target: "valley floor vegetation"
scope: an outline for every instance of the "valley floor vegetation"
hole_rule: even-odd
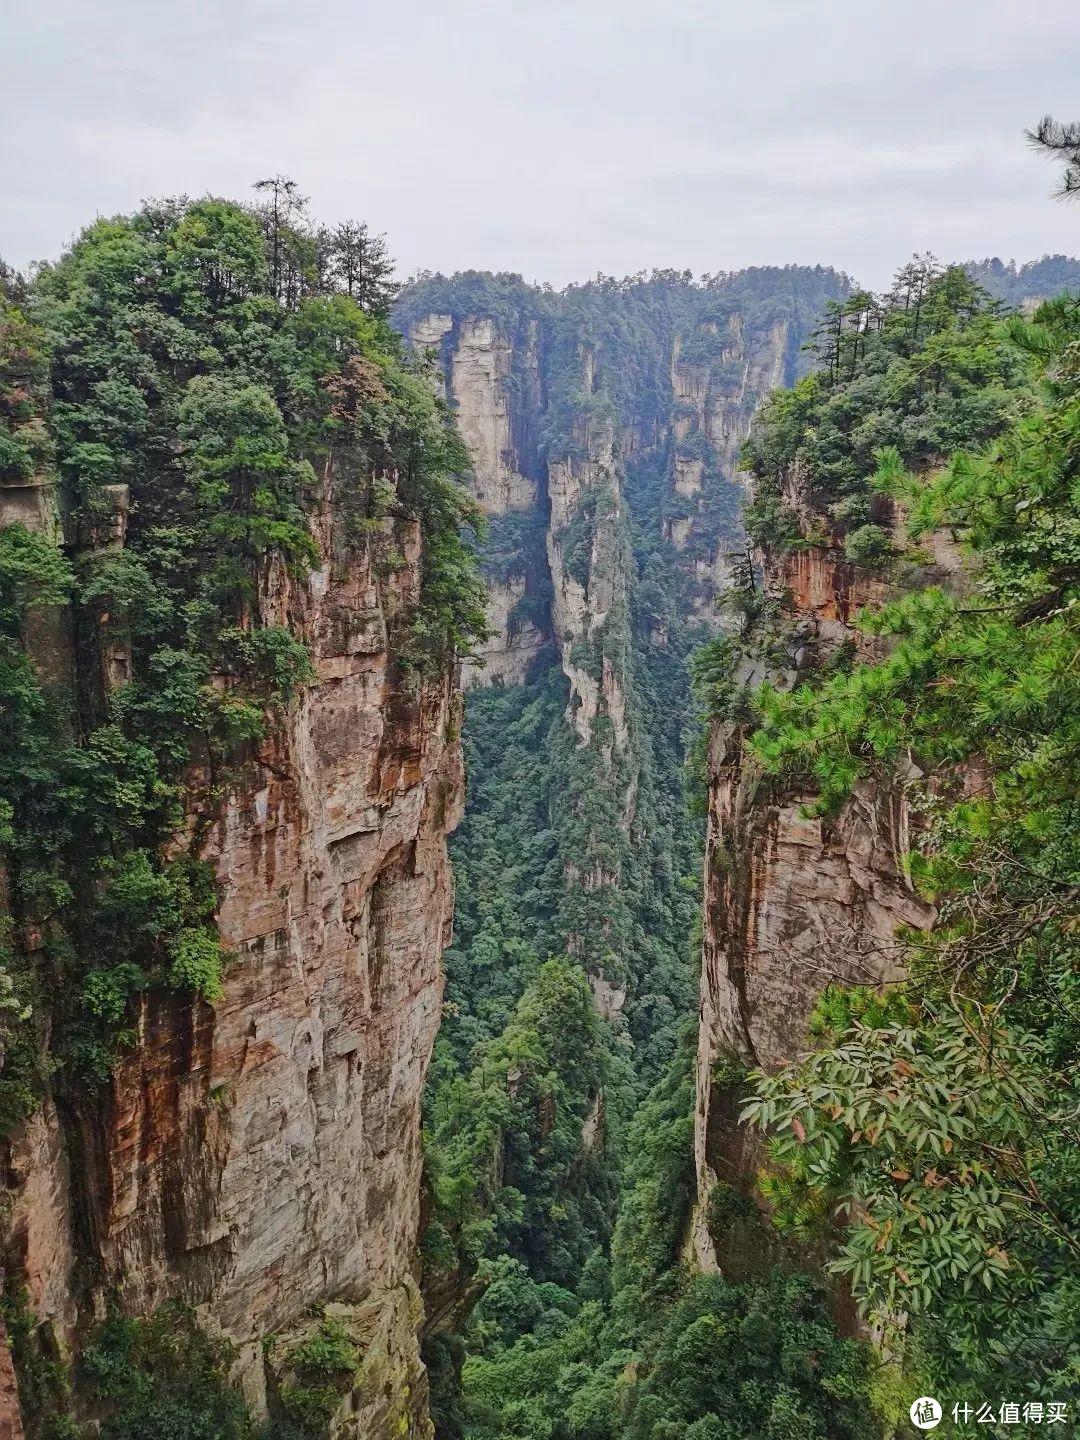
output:
[[[617,665],[626,689],[630,751],[618,757],[605,730],[582,746],[566,717],[567,681],[551,654],[520,686],[474,690],[466,705],[468,806],[452,850],[458,896],[444,1016],[425,1095],[427,1221],[419,1259],[432,1326],[425,1347],[438,1440],[867,1440],[896,1431],[913,1385],[994,1396],[1080,1396],[1080,1148],[1078,1142],[1080,811],[1080,298],[1011,314],[1033,277],[991,261],[965,270],[917,259],[881,298],[822,268],[752,271],[699,288],[675,272],[573,288],[561,311],[510,276],[427,277],[400,298],[397,321],[441,307],[541,329],[551,370],[543,458],[570,458],[586,411],[639,427],[618,522],[601,490],[586,494],[559,541],[585,576],[602,526],[628,578],[587,666]],[[46,1095],[90,1094],[131,1041],[132,999],[156,987],[215,1002],[229,958],[217,941],[213,877],[176,842],[192,766],[206,776],[208,807],[313,676],[309,654],[290,628],[261,623],[258,578],[271,563],[293,577],[369,556],[381,584],[403,566],[396,526],[418,523],[424,548],[418,599],[394,618],[391,646],[404,684],[432,683],[485,635],[483,570],[530,565],[544,550],[536,523],[484,522],[460,483],[469,459],[425,362],[410,354],[388,318],[396,295],[385,247],[362,226],[314,227],[289,181],[275,179],[252,207],[215,200],[161,202],[90,226],[56,265],[0,278],[0,483],[40,482],[61,501],[47,523],[0,530],[0,841],[6,910],[0,930],[0,1130],[10,1135]],[[939,915],[934,929],[905,935],[909,978],[885,994],[829,988],[817,1004],[809,1052],[773,1074],[749,1073],[733,1058],[716,1078],[769,1147],[763,1175],[716,1189],[702,1223],[744,1256],[727,1274],[697,1274],[685,1246],[694,1205],[695,1015],[703,828],[700,730],[735,725],[767,781],[812,786],[816,813],[835,814],[859,781],[904,782],[920,822],[908,874]],[[689,615],[680,562],[666,536],[672,339],[723,370],[717,330],[738,313],[747,328],[786,323],[812,343],[757,418],[743,458],[755,481],[745,527],[761,552],[825,545],[890,588],[891,600],[859,622],[882,642],[874,663],[845,650],[793,689],[741,685],[747,659],[768,654],[793,617],[743,555],[739,488],[700,439],[712,530],[740,549],[722,636]],[[179,1304],[135,1320],[117,1303],[92,1326],[70,1371],[43,1348],[25,1294],[8,1285],[1,1302],[33,1440],[253,1440],[259,1431],[229,1379],[234,1357]],[[323,1316],[266,1433],[274,1440],[319,1440],[356,1372],[356,1347]],[[925,584],[929,538],[942,531],[965,550],[967,580],[952,587]],[[604,1015],[581,957],[588,936],[626,1007]],[[320,554],[309,519],[334,489],[333,553]],[[574,388],[583,337],[596,353],[602,383],[587,397]],[[806,478],[815,524],[788,505],[783,480],[796,468]],[[851,1326],[838,1297],[850,1290],[869,1328]],[[117,683],[102,636],[129,658]],[[632,778],[636,828],[620,824]],[[1047,284],[1077,279],[1050,260]],[[604,883],[573,883],[586,864]]]

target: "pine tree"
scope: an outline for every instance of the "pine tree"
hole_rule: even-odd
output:
[[[813,353],[821,366],[827,366],[830,386],[836,383],[840,373],[842,338],[844,323],[844,308],[840,301],[828,300],[824,308],[824,317],[812,333],[810,340],[803,348]]]
[[[1035,127],[1024,132],[1029,142],[1038,152],[1064,161],[1065,168],[1062,174],[1060,187],[1056,193],[1057,197],[1074,197],[1080,195],[1080,123],[1059,123],[1050,116],[1044,116]]]
[[[337,225],[329,234],[327,248],[328,276],[366,311],[379,315],[387,314],[400,288],[393,278],[395,262],[390,254],[385,234],[372,234],[366,223],[351,221]]]
[[[914,255],[911,261],[897,272],[888,299],[890,309],[904,311],[907,325],[908,353],[916,347],[920,338],[924,305],[931,288],[942,272],[942,266],[929,251],[921,255]]]
[[[280,174],[255,182],[253,188],[268,197],[266,203],[255,208],[268,244],[272,288],[275,298],[288,309],[294,309],[302,297],[318,288],[317,246],[306,217],[307,197],[300,194],[298,184],[288,177]]]

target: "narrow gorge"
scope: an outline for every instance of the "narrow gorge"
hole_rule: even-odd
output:
[[[762,267],[701,278],[669,270],[554,289],[479,271],[357,289],[357,227],[317,228],[277,180],[269,202],[151,201],[133,216],[97,221],[29,281],[0,268],[0,1140],[0,1439],[23,1440],[868,1440],[904,1427],[909,1385],[1033,1370],[1064,1395],[1075,1374],[1065,1088],[1074,1031],[1038,1006],[1068,1007],[1069,733],[1076,518],[1066,499],[1076,403],[1076,302],[1034,303],[1080,283],[1078,262],[907,267],[880,298],[829,267]],[[1013,1086],[979,1056],[1025,1054],[1021,1102],[1053,1112],[1044,1151],[1022,1138]],[[994,947],[1012,946],[1007,990],[960,991]],[[970,1120],[934,1055],[949,1054],[983,1107]],[[921,1130],[894,1115],[925,1077]],[[983,1278],[988,1298],[963,1299],[960,1273]],[[1029,1338],[1005,1313],[1029,1300]],[[990,1219],[972,1239],[970,1195]],[[1004,1163],[977,1152],[983,1125]]]
[[[502,275],[426,279],[406,292],[397,314],[412,342],[435,356],[474,465],[474,493],[492,522],[483,554],[491,631],[479,663],[465,668],[470,799],[453,854],[460,883],[457,936],[448,956],[451,1004],[428,1101],[433,1207],[424,1268],[438,1433],[452,1436],[704,1434],[746,1396],[739,1371],[792,1362],[773,1331],[757,1356],[720,1346],[709,1362],[725,1371],[674,1419],[670,1348],[726,1311],[788,1311],[796,1351],[810,1328],[832,1336],[818,1375],[752,1395],[760,1419],[790,1410],[827,1433],[857,1433],[896,1406],[860,1355],[861,1337],[886,1323],[863,1286],[832,1279],[825,1192],[806,1181],[792,1139],[767,1141],[744,1123],[749,1069],[786,1070],[834,1027],[902,1014],[912,956],[948,905],[911,868],[938,841],[927,786],[945,800],[955,782],[906,758],[859,773],[834,801],[792,745],[780,765],[758,741],[760,691],[799,696],[885,664],[893,648],[858,618],[911,594],[967,595],[974,582],[956,528],[917,527],[873,472],[886,462],[913,469],[917,486],[959,445],[986,446],[1024,407],[1030,379],[1006,341],[997,304],[1031,310],[1060,283],[1076,284],[1068,261],[949,270],[916,260],[880,300],[825,271],[760,271],[692,285],[678,275],[605,282],[550,296]],[[585,967],[599,1028],[552,995],[540,962],[561,951]],[[700,857],[697,810],[706,818],[700,951],[693,910],[669,884],[692,896]],[[973,745],[960,807],[988,784],[987,768]],[[824,1392],[856,1403],[818,1411]],[[771,391],[775,396],[751,437],[752,417]],[[700,972],[696,1027],[688,988]],[[1051,1354],[1068,1331],[1052,1321]]]
[[[677,273],[595,283],[555,295],[529,288],[514,277],[474,275],[421,281],[402,296],[396,319],[413,343],[437,357],[446,395],[472,459],[472,492],[490,520],[483,552],[491,634],[464,672],[471,799],[454,855],[458,887],[457,935],[448,955],[450,1013],[440,1040],[430,1098],[429,1158],[435,1201],[426,1266],[429,1358],[455,1392],[462,1355],[456,1330],[484,1331],[469,1311],[481,1292],[485,1316],[516,1289],[557,1285],[570,1308],[585,1267],[600,1268],[616,1222],[627,1125],[651,1085],[669,1070],[693,1012],[700,831],[686,804],[686,767],[696,730],[688,664],[693,648],[729,622],[718,602],[747,563],[739,453],[760,400],[806,367],[801,346],[824,302],[847,293],[845,279],[831,271],[791,268],[717,277],[700,285]],[[543,1044],[531,1064],[556,1072],[522,1105],[524,1062],[510,1041],[521,1034],[523,1010]],[[549,958],[563,956],[584,969],[592,995],[553,995]],[[510,1112],[475,1089],[494,1074],[515,1098]],[[452,1400],[442,1400],[440,1429],[456,1434]],[[563,1040],[576,1002],[576,1045]],[[545,1130],[553,1118],[562,1133],[554,1146]]]

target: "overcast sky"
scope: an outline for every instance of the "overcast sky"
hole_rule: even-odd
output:
[[[831,263],[878,287],[913,250],[931,249],[943,258],[1080,253],[1080,207],[1050,200],[1055,171],[1025,148],[1021,130],[1045,112],[1080,120],[1080,3],[1076,0],[610,0],[461,0],[455,5],[393,0],[7,0],[0,30],[0,256],[17,265],[56,254],[90,217],[132,209],[144,195],[215,193],[247,199],[252,181],[274,171],[294,176],[320,219],[362,218],[387,231],[402,269],[505,268],[557,283],[658,265],[706,271],[789,261]]]

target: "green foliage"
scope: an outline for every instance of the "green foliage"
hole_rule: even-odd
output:
[[[372,233],[367,225],[361,222],[345,222],[334,227],[332,231],[320,237],[325,247],[327,268],[336,284],[365,311],[380,316],[386,316],[400,288],[393,278],[394,262],[390,256],[385,234]]]
[[[490,1282],[468,1325],[469,1356],[464,1363],[464,1408],[459,1433],[476,1440],[499,1437],[622,1436],[621,1378],[640,1340],[646,1347],[681,1284],[676,1263],[689,1205],[692,1181],[693,1109],[692,1050],[686,1042],[665,1075],[639,1109],[626,1138],[627,1166],[611,1265],[601,1250],[593,1250],[574,1292],[536,1281],[520,1263],[498,1258],[487,1271]]]
[[[805,1277],[775,1275],[765,1285],[731,1286],[718,1277],[698,1276],[671,1310],[658,1342],[651,1371],[639,1388],[625,1432],[629,1440],[674,1440],[674,1436],[733,1437],[872,1437],[879,1429],[869,1402],[869,1359],[864,1345],[837,1337],[828,1315],[823,1292]]]
[[[206,589],[224,608],[248,597],[255,562],[273,548],[293,568],[305,570],[317,562],[318,551],[307,525],[302,502],[311,496],[316,479],[308,461],[289,461],[287,429],[271,392],[234,375],[200,375],[189,381],[179,406],[177,428],[198,507],[206,513],[206,536],[217,562]]]
[[[691,671],[694,697],[706,719],[719,719],[724,715],[733,691],[736,648],[730,636],[719,634],[704,644],[691,657]]]
[[[463,271],[450,277],[430,272],[421,272],[399,297],[394,308],[395,322],[405,332],[413,323],[434,313],[490,318],[508,325],[515,325],[523,299],[534,299],[536,292],[524,282],[520,275],[510,272]]]
[[[1001,435],[983,450],[962,451],[936,473],[914,472],[902,446],[880,452],[874,482],[905,503],[912,536],[945,526],[964,539],[971,556],[975,592],[958,597],[933,588],[915,591],[862,620],[892,642],[879,663],[854,665],[786,695],[765,690],[753,748],[766,770],[812,778],[824,812],[840,806],[860,775],[888,782],[902,765],[908,768],[912,802],[924,815],[923,839],[909,861],[912,880],[939,909],[934,930],[907,935],[912,980],[889,1002],[831,995],[821,1010],[818,1051],[773,1077],[759,1076],[747,1116],[774,1134],[772,1196],[786,1196],[789,1215],[806,1222],[839,1212],[845,1219],[832,1267],[847,1277],[864,1311],[891,1326],[900,1312],[912,1317],[911,1354],[938,1383],[1023,1384],[1067,1393],[1079,1378],[1076,1214],[1080,1196],[1076,1136],[1077,966],[1075,895],[1080,876],[1075,776],[1080,758],[1080,710],[1075,670],[1080,569],[1080,503],[1075,480],[1080,449],[1080,304],[1065,298],[985,335],[986,347],[1016,354],[1006,367],[1031,367],[1034,389]]]
[[[717,1241],[723,1236],[733,1220],[753,1217],[756,1212],[752,1200],[734,1187],[727,1183],[718,1181],[710,1190],[706,1210],[706,1224],[713,1239]]]
[[[584,744],[566,712],[568,687],[559,669],[543,654],[523,687],[470,690],[464,732],[469,786],[464,823],[452,842],[457,895],[455,940],[447,954],[447,1008],[429,1081],[427,1156],[437,1205],[423,1245],[425,1267],[437,1287],[488,1286],[467,1327],[464,1401],[450,1395],[465,1357],[456,1338],[433,1346],[435,1407],[448,1434],[460,1432],[466,1411],[489,1404],[507,1433],[515,1433],[499,1380],[489,1383],[482,1362],[505,1353],[509,1374],[528,1362],[509,1356],[527,1323],[554,1331],[580,1312],[588,1333],[581,1352],[592,1354],[605,1325],[607,1246],[617,1209],[619,1171],[637,1146],[652,1159],[656,1185],[642,1174],[620,1196],[618,1214],[630,1203],[641,1250],[654,1258],[641,1283],[668,1296],[689,1194],[690,1072],[680,1068],[679,1117],[656,1138],[644,1130],[629,1140],[626,1120],[667,1067],[694,1001],[693,935],[700,876],[700,824],[687,813],[684,783],[691,715],[687,657],[704,632],[695,620],[685,561],[739,545],[740,492],[703,430],[689,432],[678,453],[700,463],[702,486],[690,553],[681,560],[665,535],[668,520],[689,507],[673,490],[671,354],[709,367],[709,384],[735,395],[742,372],[724,359],[738,323],[753,337],[786,320],[798,338],[823,295],[841,292],[846,282],[832,272],[791,269],[694,281],[669,272],[541,293],[508,276],[427,277],[403,295],[396,314],[404,326],[433,313],[451,316],[444,353],[466,320],[485,315],[508,346],[514,441],[523,474],[605,452],[607,433],[636,437],[632,452],[618,455],[619,489],[592,470],[556,537],[565,573],[589,594],[617,580],[605,621],[567,646],[567,661],[597,681],[615,675],[625,696],[626,738],[602,712]],[[551,624],[542,515],[512,513],[495,518],[480,549],[487,574],[526,590],[511,625],[529,617],[543,634]],[[553,955],[573,974],[585,968],[619,1012],[612,1022],[580,1033],[575,1051],[554,1048],[552,996],[533,1006],[542,969]],[[578,1368],[546,1396],[522,1402],[530,1415],[554,1415],[563,1403],[604,1415],[618,1362],[604,1354],[605,1375],[590,1390]],[[556,1053],[548,1092],[537,1094],[532,1070]],[[509,1043],[525,1057],[511,1095]],[[623,1311],[635,1282],[620,1269]]]
[[[206,930],[187,928],[179,931],[168,944],[169,966],[169,980],[174,988],[190,991],[211,1004],[222,997],[221,975],[223,959],[221,947],[216,935]]]
[[[535,1275],[561,1283],[574,1279],[586,1253],[605,1235],[602,1177],[594,1173],[601,1155],[582,1154],[582,1127],[600,1092],[607,1069],[607,1051],[589,985],[578,966],[554,959],[544,962],[522,994],[503,1033],[476,1046],[468,1079],[457,1078],[437,1087],[431,1101],[429,1157],[438,1221],[456,1240],[467,1263],[504,1252],[527,1261]]]
[[[870,1370],[866,1346],[836,1336],[820,1288],[804,1278],[775,1275],[759,1285],[733,1286],[718,1277],[693,1277],[678,1266],[692,1191],[693,1107],[692,1044],[689,1036],[670,1068],[639,1109],[626,1140],[627,1168],[610,1269],[598,1251],[584,1269],[576,1294],[538,1283],[517,1262],[498,1260],[469,1328],[471,1356],[464,1361],[465,1406],[439,1433],[477,1440],[658,1440],[685,1435],[747,1437],[788,1434],[790,1425],[806,1436],[871,1436],[879,1431],[869,1400]],[[732,1211],[748,1205],[742,1198],[730,1201]]]
[[[221,631],[218,636],[221,669],[242,679],[248,691],[271,705],[287,706],[304,685],[315,679],[315,672],[306,648],[288,629],[278,626],[263,626],[247,630],[232,628]]]
[[[317,1326],[288,1356],[289,1380],[280,1386],[279,1397],[284,1413],[303,1435],[317,1440],[327,1433],[327,1426],[354,1383],[361,1357],[354,1341],[342,1319],[327,1317],[320,1320]]]
[[[29,1294],[23,1289],[12,1289],[9,1285],[0,1296],[0,1310],[18,1380],[18,1401],[24,1423],[34,1440],[75,1440],[77,1433],[69,1417],[70,1383],[68,1374],[53,1345],[48,1341],[29,1303]]]
[[[192,1312],[180,1304],[169,1304],[144,1321],[115,1316],[100,1327],[80,1356],[79,1374],[91,1397],[101,1406],[104,1415],[99,1432],[103,1440],[250,1440],[254,1432],[242,1398],[227,1382],[234,1354],[228,1342],[212,1339],[196,1325]]]
[[[892,545],[887,531],[877,524],[867,523],[859,526],[845,536],[844,549],[845,558],[856,564],[871,565],[884,561],[892,552]]]
[[[857,1228],[836,1270],[850,1275],[866,1306],[872,1296],[878,1321],[900,1311],[918,1315],[950,1288],[965,1296],[980,1284],[992,1291],[996,1272],[1010,1269],[1005,1244],[1032,1208],[1032,1193],[1020,1178],[1005,1189],[1003,1176],[1030,1177],[1046,1160],[1044,1137],[1031,1135],[1031,1113],[1048,1109],[1045,1070],[1035,1061],[1042,1047],[1036,1036],[1011,1037],[1004,1028],[985,1027],[963,1013],[926,1009],[918,1026],[894,1024],[875,1029],[854,1025],[831,1047],[815,1053],[802,1070],[802,1080],[815,1097],[810,1106],[789,1095],[786,1076],[760,1081],[748,1112],[757,1123],[780,1133],[772,1155],[782,1164],[807,1152],[807,1182],[825,1191],[840,1183],[841,1202],[852,1183],[847,1169],[858,1171],[858,1201],[875,1223]]]
[[[521,687],[473,689],[467,696],[464,736],[467,788],[464,820],[450,844],[455,876],[455,935],[445,955],[448,1006],[436,1046],[432,1085],[441,1084],[447,1069],[467,1069],[472,1047],[506,1027],[519,996],[546,957],[559,951],[556,920],[562,884],[558,838],[550,826],[557,778],[549,759],[567,697],[562,673],[551,671]]]
[[[66,604],[75,583],[71,566],[53,543],[43,535],[27,530],[21,523],[13,523],[0,530],[0,623],[7,635],[15,634],[31,610]]]
[[[1015,309],[1028,302],[1045,300],[1066,293],[1080,294],[1080,261],[1063,255],[1048,256],[1016,266],[1015,261],[1005,262],[996,257],[970,263],[964,266],[971,278],[995,298]]]
[[[866,508],[880,451],[892,447],[908,468],[925,469],[958,447],[1002,433],[1022,407],[1029,367],[1006,340],[993,300],[958,267],[942,270],[930,258],[917,259],[898,273],[891,293],[878,298],[862,292],[832,304],[813,344],[820,368],[787,391],[777,391],[759,413],[744,451],[744,464],[755,476],[755,495],[746,517],[747,529],[757,543],[778,551],[800,541],[798,522],[781,497],[783,475],[796,474],[808,484],[809,498],[849,530],[848,559],[875,562],[888,552]]]
[[[47,367],[44,335],[28,310],[25,288],[0,264],[0,480],[27,479],[51,460],[50,438],[42,419],[47,402]]]
[[[582,586],[586,586],[590,573],[593,543],[597,527],[616,513],[616,496],[610,487],[596,486],[583,490],[578,497],[569,524],[555,536],[561,548],[566,572]]]
[[[274,216],[217,200],[165,201],[88,227],[63,258],[25,287],[5,280],[0,298],[0,462],[14,474],[39,476],[45,525],[52,486],[62,492],[67,553],[48,532],[9,524],[0,535],[0,834],[13,911],[0,964],[11,983],[0,1116],[7,1127],[23,1116],[51,1069],[58,1087],[78,1083],[77,1071],[103,1076],[128,1038],[133,997],[158,984],[212,1003],[221,996],[223,960],[214,925],[215,895],[191,857],[172,858],[189,768],[199,766],[216,805],[256,746],[315,675],[304,644],[287,626],[262,623],[259,598],[275,574],[298,584],[317,563],[331,570],[368,563],[377,577],[389,572],[388,556],[412,549],[421,563],[418,595],[386,597],[397,661],[422,685],[483,633],[482,588],[467,530],[475,509],[453,478],[465,468],[463,449],[429,382],[383,319],[319,281],[314,239],[293,190],[283,183],[274,193]],[[321,554],[310,516],[316,508],[333,519],[327,554]],[[109,652],[120,652],[130,669],[125,684],[102,675]],[[28,1059],[47,1039],[52,1056]]]
[[[693,1193],[693,1118],[694,1090],[692,1032],[686,1031],[666,1071],[637,1110],[627,1135],[623,1192],[612,1247],[612,1313],[626,1340],[654,1325],[658,1310],[678,1286],[678,1262]]]

